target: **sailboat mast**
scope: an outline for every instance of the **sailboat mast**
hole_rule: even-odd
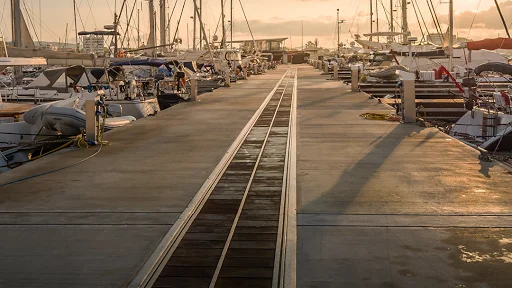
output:
[[[161,49],[162,54],[165,50],[166,38],[166,0],[160,0],[160,43],[162,46],[162,51]]]
[[[508,28],[507,24],[506,23],[501,10],[498,2],[496,1],[498,0],[494,0],[496,6],[500,16],[502,22],[505,29],[507,35],[509,39],[510,38],[511,38]]]
[[[12,29],[13,35],[12,35],[15,48],[16,47],[20,47],[22,46],[21,33],[22,35],[21,28],[21,17],[20,0],[12,0],[11,2],[12,14]]]
[[[393,0],[390,0],[390,31],[393,32],[394,32],[394,26],[393,9]]]
[[[193,24],[193,46],[192,48],[194,52],[196,49],[196,43],[197,25],[197,11],[198,10],[194,9]],[[197,6],[197,0],[193,0],[194,3],[194,7]]]
[[[376,0],[375,3],[376,20],[376,31],[379,32],[379,22],[378,5],[378,1]],[[378,35],[377,39],[378,43],[380,39]]]
[[[66,32],[64,42],[64,46],[63,44],[62,48],[69,48],[67,47],[68,37],[67,39],[68,33],[68,23],[66,23],[66,30],[65,30]]]
[[[450,72],[452,71],[453,67],[453,34],[454,29],[453,12],[453,0],[449,0],[449,63],[448,68]]]
[[[406,43],[407,41],[408,32],[408,28],[407,9],[407,0],[402,0],[402,24],[403,42]]]
[[[138,7],[137,18],[137,48],[140,48],[140,10]]]
[[[372,0],[370,0],[370,34],[374,33],[373,32],[373,4]],[[370,41],[372,41],[372,36],[369,37]]]
[[[200,30],[199,32],[203,34],[203,37],[205,41],[205,44],[208,49],[211,59],[214,59],[214,57],[213,53],[211,49],[211,46],[207,37],[205,29],[204,24],[200,18],[199,26]],[[196,10],[196,12],[199,8],[196,2],[194,0],[194,10]],[[215,68],[215,63],[214,66]]]
[[[148,5],[149,3],[149,13],[150,29],[150,33],[147,45],[148,47],[152,47],[156,46],[156,23],[154,7],[154,2],[153,0],[149,0]],[[154,57],[156,53],[156,50],[157,49],[153,48],[149,51],[151,51],[151,56]]]
[[[226,47],[226,37],[225,32],[226,34],[225,25],[225,21],[224,4],[224,0],[220,0],[221,2],[221,15],[222,21],[222,48],[225,49]]]
[[[233,49],[233,24],[234,26],[233,19],[233,0],[231,0],[230,14],[230,24],[231,22],[230,29],[230,35],[231,49]]]
[[[337,33],[337,55],[339,58],[340,54],[340,28],[339,9],[337,9],[336,27]]]
[[[39,45],[41,48],[42,44],[41,45],[42,37],[42,12],[41,8],[42,10],[41,0],[39,0],[39,18],[40,24],[39,22],[40,26],[39,33],[40,31],[39,38]]]
[[[117,57],[118,53],[118,19],[117,12],[114,12],[114,57]],[[75,24],[76,22],[76,16],[75,18]]]
[[[199,43],[198,47],[200,51],[201,50],[203,49],[203,35],[200,30],[199,33]],[[199,0],[199,23],[202,23],[203,19],[202,18],[202,0]]]
[[[78,34],[77,25],[76,8],[76,0],[73,0],[74,12],[74,22],[75,28],[76,44],[76,52],[79,52],[79,47]]]

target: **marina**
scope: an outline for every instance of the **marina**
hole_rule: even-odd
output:
[[[388,112],[392,109],[360,92],[354,93],[342,82],[330,82],[308,65],[281,68],[205,95],[197,102],[180,104],[153,118],[147,118],[106,134],[111,145],[103,147],[99,155],[67,170],[1,187],[2,241],[2,286],[25,287],[38,283],[53,287],[63,283],[75,287],[140,287],[152,282],[154,287],[208,287],[215,275],[216,287],[234,287],[235,283],[249,287],[271,287],[271,281],[296,276],[293,287],[331,287],[393,284],[399,286],[420,282],[442,287],[448,283],[463,285],[477,280],[490,286],[509,282],[508,274],[481,276],[486,270],[507,271],[507,241],[510,237],[510,171],[503,165],[479,161],[476,150],[435,129],[384,121],[371,121],[358,117],[363,112]],[[290,131],[296,131],[296,152],[288,161],[295,161],[296,169],[289,179],[296,182],[296,213],[292,206],[275,206],[283,196],[282,174],[272,171],[284,158],[284,141],[267,138],[265,148],[260,147],[265,135],[281,138],[288,125],[277,117],[270,131],[267,124],[284,111],[292,117]],[[94,151],[69,151],[55,154],[2,175],[3,183],[32,175],[88,156]],[[296,256],[292,237],[287,240],[286,251],[292,255],[277,257],[276,235],[292,235],[296,233]],[[275,107],[281,96],[293,109],[293,85],[296,85],[297,114]],[[295,225],[282,226],[282,213],[277,210],[285,207]],[[284,274],[276,274],[274,258],[284,260]],[[174,250],[169,260],[156,257],[174,245]],[[219,252],[224,256],[223,265],[219,265]],[[267,155],[267,148],[280,153]],[[240,201],[245,201],[244,209],[238,209]],[[227,251],[224,239],[231,238]],[[203,133],[214,128],[217,134]],[[243,184],[252,177],[252,185]],[[33,272],[25,274],[28,266]]]
[[[434,4],[432,0],[356,1],[339,9],[329,1],[297,1],[128,0],[80,2],[10,0],[0,13],[0,274],[0,287],[197,288],[463,287],[512,287],[512,82],[512,45],[507,22],[509,4],[496,2],[454,6],[453,0]],[[487,20],[498,15],[501,22],[491,27]]]

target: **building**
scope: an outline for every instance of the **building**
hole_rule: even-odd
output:
[[[105,55],[104,44],[104,36],[102,35],[89,35],[83,37],[83,44],[84,52],[87,53],[93,53],[97,55],[98,56],[103,56]]]
[[[244,50],[248,50],[249,51],[253,50],[260,51],[282,51],[287,50],[283,42],[289,38],[268,38],[266,39],[245,40],[229,41],[225,42],[228,44],[234,43],[232,44],[240,44]]]

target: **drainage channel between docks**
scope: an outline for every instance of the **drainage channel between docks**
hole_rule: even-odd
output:
[[[132,283],[131,287],[195,287],[283,287],[285,247],[286,243],[288,181],[290,133],[294,127],[290,126],[296,92],[296,67],[287,70],[267,99],[267,103],[260,108],[259,115],[254,117],[252,125],[248,126],[245,137],[239,138],[239,143],[210,187],[202,200],[197,202],[195,211],[183,222],[183,229],[179,230],[166,250],[153,265],[153,269],[146,271],[142,283]]]

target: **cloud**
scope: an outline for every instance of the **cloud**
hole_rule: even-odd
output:
[[[488,9],[483,11],[477,12],[475,17],[475,13],[471,11],[465,11],[461,13],[454,15],[454,25],[455,31],[462,29],[479,28],[493,30],[504,30],[503,24],[500,17],[496,7],[493,6]],[[505,20],[512,19],[512,1],[508,1],[500,3],[500,7]],[[444,24],[448,24],[449,21],[447,13],[439,16],[439,21]]]
[[[250,26],[254,34],[259,35],[275,36],[290,35],[297,36],[302,34],[302,27],[303,29],[304,36],[330,36],[334,34],[335,30],[335,20],[328,16],[318,17],[318,20],[312,20],[308,19],[302,20],[283,20],[275,21],[253,20],[249,20]],[[244,21],[235,21],[235,31],[239,33],[248,33],[249,31],[247,25]]]

